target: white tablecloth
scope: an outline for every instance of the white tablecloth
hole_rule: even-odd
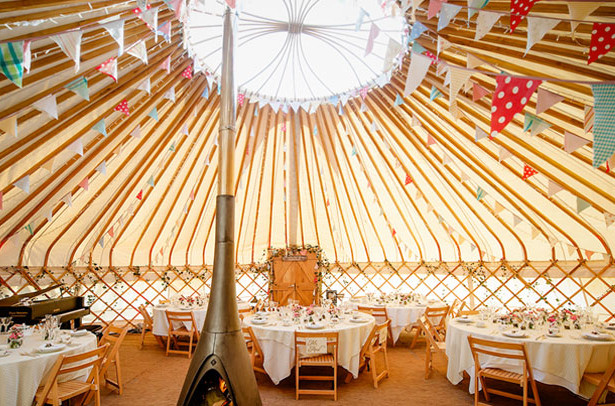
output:
[[[252,316],[243,320],[246,325],[251,326],[263,352],[265,370],[276,386],[280,381],[289,376],[295,364],[294,336],[297,326],[283,326],[281,321],[273,321],[267,325],[256,325],[251,322]],[[326,326],[326,328],[317,330],[301,329],[302,332],[320,332],[335,331],[339,332],[338,364],[351,373],[354,377],[358,377],[360,351],[364,343],[375,324],[374,318],[365,314],[366,322],[356,323],[348,321],[337,324],[332,327]]]
[[[159,305],[153,308],[153,327],[152,331],[154,335],[167,337],[168,333],[168,322],[166,316],[166,311],[185,312],[192,312],[194,316],[198,331],[202,330],[205,320],[207,311],[207,307],[188,309],[181,308],[173,306],[163,307]],[[244,302],[238,302],[238,310],[247,309],[251,307],[250,303]],[[187,329],[191,328],[191,322],[185,322],[184,324]]]
[[[73,343],[62,350],[54,353],[44,354],[37,354],[33,357],[23,355],[19,353],[33,351],[44,343],[40,334],[24,337],[24,343],[19,349],[9,349],[9,356],[0,357],[0,406],[31,406],[38,387],[46,382],[46,376],[56,361],[59,355],[74,355],[95,349],[97,345],[96,337],[88,332],[85,336],[72,338]],[[5,349],[0,349],[1,353]]]
[[[467,338],[470,335],[481,338],[505,342],[525,343],[529,361],[533,370],[535,379],[546,384],[562,386],[574,393],[587,397],[591,397],[594,388],[581,382],[583,372],[604,372],[615,355],[615,341],[598,342],[580,338],[581,330],[563,330],[562,337],[539,339],[543,332],[528,330],[528,338],[522,339],[516,339],[503,336],[494,324],[486,321],[486,327],[480,329],[473,324],[464,324],[453,320],[448,324],[446,340],[446,351],[448,358],[448,365],[447,376],[450,382],[457,384],[463,380],[463,371],[467,372],[471,378],[469,387],[470,393],[474,393],[474,364]],[[520,364],[516,364],[510,360],[504,361],[490,357],[481,357],[481,366],[492,366],[519,373],[522,371]]]
[[[441,302],[436,302],[427,304],[411,303],[406,305],[398,304],[386,304],[387,315],[391,321],[391,326],[393,337],[393,342],[397,342],[402,331],[407,327],[415,323],[424,313],[427,307],[438,307],[445,306],[445,303]],[[355,309],[360,305],[369,306],[378,306],[378,304],[374,304],[354,302],[353,304]],[[382,323],[384,320],[375,319],[378,323]]]

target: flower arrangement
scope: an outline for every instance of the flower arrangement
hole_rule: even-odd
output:
[[[332,306],[327,310],[331,318],[338,318],[340,313],[339,308],[335,306]]]
[[[196,303],[196,299],[192,297],[186,297],[182,295],[182,296],[179,297],[178,302],[180,306],[193,307]]]
[[[9,347],[13,349],[18,348],[23,344],[23,336],[24,336],[21,325],[13,325],[9,331],[8,343]]]
[[[572,327],[575,329],[581,329],[581,321],[579,316],[575,310],[565,309],[561,309],[563,310],[553,312],[549,314],[546,320],[550,323],[562,323],[565,329],[569,329]]]

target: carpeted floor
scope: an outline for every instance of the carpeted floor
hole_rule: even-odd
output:
[[[436,359],[434,372],[429,380],[424,380],[424,359],[425,349],[422,343],[413,350],[409,350],[408,337],[402,336],[398,345],[389,351],[390,377],[382,382],[378,389],[373,388],[370,374],[364,373],[348,384],[344,384],[341,376],[338,388],[338,405],[417,405],[424,406],[473,405],[473,396],[468,393],[468,378],[455,387],[446,378],[446,362],[441,359]],[[102,404],[106,406],[121,405],[145,405],[150,406],[175,405],[189,364],[187,357],[178,355],[165,357],[164,352],[150,335],[143,350],[138,349],[139,336],[135,335],[128,335],[120,351],[124,386],[124,393],[120,396],[104,388],[103,393]],[[306,396],[299,401],[295,401],[294,384],[294,374],[276,386],[266,376],[257,373],[257,380],[264,405],[287,405],[291,404],[312,405],[333,404],[332,398]],[[563,388],[539,384],[539,391],[543,406],[580,406],[588,403]],[[496,397],[490,403],[497,406],[520,405],[523,402]],[[512,385],[505,388],[518,389]]]

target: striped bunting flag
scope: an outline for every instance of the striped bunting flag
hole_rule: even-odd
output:
[[[3,74],[16,85],[21,88],[22,87],[23,69],[23,49],[24,41],[19,41],[15,42],[0,43],[0,68]]]

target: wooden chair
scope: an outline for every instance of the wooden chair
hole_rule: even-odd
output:
[[[459,317],[460,313],[465,306],[465,301],[461,301],[460,299],[455,299],[452,305],[450,306],[448,315],[446,316],[449,318],[454,318]]]
[[[44,386],[39,387],[36,393],[35,400],[36,406],[42,406],[46,404],[50,404],[56,406],[60,406],[64,400],[79,396],[84,399],[92,393],[95,399],[95,405],[100,406],[100,365],[109,347],[108,343],[93,350],[76,355],[68,356],[60,355],[48,374],[48,379]],[[88,368],[92,368],[86,380],[78,379],[61,382],[58,382],[58,377],[64,374],[87,370]]]
[[[441,333],[445,332],[446,326],[445,328],[446,317],[449,311],[449,306],[445,306],[441,307],[427,307],[424,314],[432,323],[435,329]],[[410,327],[410,332],[416,329],[416,333],[412,341],[410,348],[413,349],[422,333],[424,333],[418,321]]]
[[[149,313],[145,305],[141,304],[138,309],[143,318],[143,324],[139,349],[143,348],[145,337],[147,332],[152,332],[153,336],[153,321],[152,317]],[[160,338],[155,336],[157,340],[160,345]]]
[[[371,371],[374,388],[378,388],[378,385],[381,380],[389,376],[389,368],[387,352],[387,341],[388,333],[391,321],[389,319],[383,323],[374,326],[363,346],[360,354],[359,363],[359,370],[361,371],[368,366]],[[379,374],[377,371],[376,357],[378,353],[382,353],[384,361],[384,368]],[[350,373],[348,376],[353,377]]]
[[[335,401],[337,399],[337,373],[338,343],[339,337],[337,332],[323,332],[319,333],[295,332],[295,360],[296,390],[296,401],[301,394],[316,395],[333,395]],[[310,340],[323,338],[326,340],[327,352],[322,354],[307,354],[302,356],[300,352],[300,348],[306,348],[306,345],[311,344]],[[300,369],[305,366],[332,367],[333,371],[333,376],[314,375],[300,375]],[[300,389],[300,380],[333,381],[333,389]]]
[[[528,402],[534,403],[538,406],[541,406],[536,384],[525,348],[525,344],[511,343],[507,343],[476,338],[468,335],[469,344],[474,359],[475,373],[475,382],[474,386],[475,392],[475,406],[479,405],[479,379],[481,384],[486,401],[490,401],[490,393],[523,401],[523,405],[527,406]],[[522,374],[511,372],[497,368],[481,367],[479,359],[480,354],[512,360],[519,360],[523,365],[523,370]],[[489,378],[518,384],[523,387],[523,396],[499,390],[488,388],[485,378]],[[528,398],[528,382],[531,387],[534,398]]]
[[[246,344],[250,357],[250,359],[253,370],[267,375],[267,373],[264,369],[263,362],[264,364],[264,357],[263,352],[253,331],[252,327],[243,327],[242,330]]]
[[[243,320],[245,316],[250,314],[253,311],[249,308],[245,308],[243,309],[238,309],[239,317],[242,321]]]
[[[393,339],[393,335],[392,330],[390,324],[390,320],[387,312],[386,307],[382,306],[382,307],[358,305],[358,311],[372,315],[376,320],[376,321],[381,323],[385,323],[389,321],[387,329],[388,333],[392,346],[396,345],[395,344]]]
[[[596,388],[587,406],[596,406],[605,392],[615,392],[615,356],[604,374],[598,373],[584,373],[583,378],[586,382],[596,386]],[[600,402],[600,406],[615,406],[615,403],[604,404]]]
[[[421,327],[421,330],[425,333],[426,341],[425,377],[425,379],[429,379],[433,366],[433,355],[437,353],[442,355],[448,360],[446,353],[446,347],[445,338],[441,333],[437,331],[435,327],[430,320],[423,314],[418,321]]]
[[[128,331],[128,325],[124,329],[111,325],[109,325],[105,330],[99,342],[99,345],[108,344],[110,345],[109,349],[101,366],[100,371],[100,376],[102,384],[108,386],[113,390],[117,390],[120,396],[123,392],[122,380],[119,349]],[[112,379],[109,374],[111,368],[115,369],[115,374],[116,380]]]
[[[167,310],[166,315],[168,323],[168,335],[166,349],[166,357],[170,353],[183,354],[187,354],[191,359],[193,346],[195,346],[200,337],[193,314],[192,312],[176,312]],[[180,341],[176,338],[188,336],[189,342],[187,343],[188,349],[186,352],[179,349]],[[190,322],[190,329],[187,329],[183,323]],[[174,327],[174,323],[179,323],[181,327]],[[178,349],[170,349],[173,342],[173,347]],[[180,344],[185,345],[185,342]]]

